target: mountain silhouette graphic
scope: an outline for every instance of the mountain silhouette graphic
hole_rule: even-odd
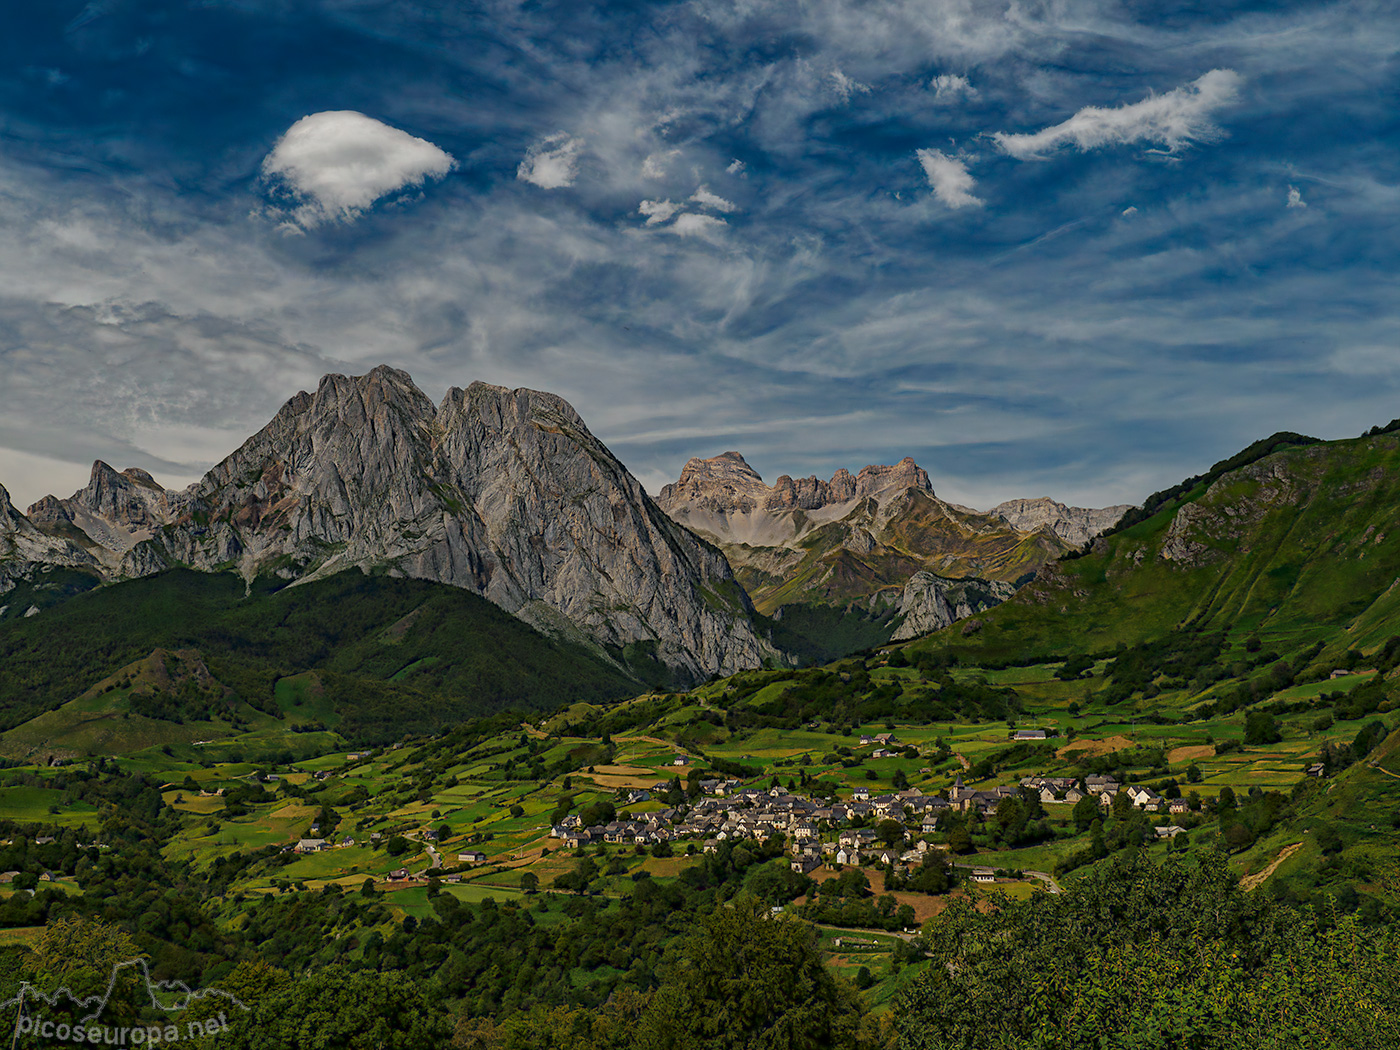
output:
[[[233,995],[220,989],[192,989],[182,981],[156,981],[151,977],[146,959],[136,958],[115,964],[103,994],[81,998],[74,995],[68,987],[62,986],[50,995],[26,982],[15,997],[0,1003],[0,1011],[17,1006],[22,1013],[28,1003],[41,1003],[51,1008],[74,1012],[86,1011],[79,1021],[86,1024],[98,1021],[107,1008],[123,971],[134,968],[139,969],[143,992],[152,1007],[172,1014],[182,1012],[200,999],[215,998],[246,1012],[250,1009]]]

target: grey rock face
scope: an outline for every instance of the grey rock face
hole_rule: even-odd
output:
[[[1019,530],[1029,532],[1045,529],[1073,547],[1080,547],[1116,523],[1130,509],[1131,505],[1117,505],[1099,509],[1070,507],[1048,498],[1008,500],[989,511]]]
[[[436,408],[403,371],[381,367],[362,377],[326,376],[315,391],[293,397],[267,426],[185,493],[167,499],[167,526],[127,553],[122,570],[137,575],[171,563],[209,570],[236,568],[248,578],[265,571],[304,581],[352,567],[373,568],[465,587],[546,630],[560,629],[559,617],[604,644],[652,643],[659,658],[695,677],[759,666],[766,652],[752,629],[752,608],[721,553],[663,515],[630,474],[588,430],[574,409],[556,395],[481,384],[451,390]]]
[[[33,573],[44,566],[61,566],[88,569],[96,569],[96,559],[80,546],[68,539],[49,535],[39,529],[13,506],[7,490],[0,486],[0,595],[13,589],[15,580],[31,578]]]
[[[101,460],[94,462],[88,485],[63,501],[50,494],[30,507],[27,515],[36,526],[53,533],[78,531],[92,541],[94,555],[110,570],[117,571],[125,554],[169,520],[172,506],[180,497],[161,488],[147,472],[133,467],[119,473]]]
[[[760,477],[738,452],[729,451],[708,459],[692,458],[685,465],[677,482],[664,486],[657,498],[656,503],[669,513],[672,506],[689,501],[710,510],[723,513],[732,511],[751,512],[764,504],[771,492]]]
[[[1004,601],[1015,593],[1015,587],[1009,583],[972,578],[952,579],[921,571],[914,574],[905,586],[899,611],[903,621],[892,637],[894,641],[908,640],[943,628],[956,621],[975,614]]]

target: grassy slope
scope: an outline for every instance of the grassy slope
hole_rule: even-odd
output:
[[[1389,434],[1283,450],[1192,492],[1145,521],[1103,540],[1090,556],[1057,563],[1010,601],[979,617],[985,627],[968,638],[957,626],[913,644],[915,648],[955,650],[969,664],[1104,651],[1164,635],[1181,625],[1259,633],[1281,653],[1323,639],[1331,648],[1376,645],[1394,632],[1400,608],[1400,529],[1400,438]]]

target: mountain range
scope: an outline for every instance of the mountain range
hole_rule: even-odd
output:
[[[49,496],[32,506],[27,520],[10,510],[12,575],[40,562],[89,568],[108,579],[144,576],[176,566],[304,583],[351,568],[441,582],[480,594],[544,632],[616,649],[639,644],[690,678],[755,666],[773,654],[754,630],[751,604],[720,553],[663,515],[624,466],[593,436],[571,406],[552,394],[477,384],[450,390],[436,407],[402,371],[381,366],[361,377],[325,376],[314,393],[300,392],[260,431],[183,493],[163,491],[146,473],[95,464],[89,485],[66,500]]]
[[[177,567],[238,574],[249,588],[260,578],[298,585],[350,570],[435,581],[479,594],[544,633],[620,657],[624,650],[670,667],[685,680],[725,674],[785,658],[763,618],[797,606],[858,607],[882,625],[878,637],[911,637],[1001,602],[1045,563],[1081,545],[1128,509],[1083,510],[1045,499],[1012,501],[983,514],[937,498],[925,471],[911,459],[820,479],[783,476],[770,488],[737,452],[691,461],[654,502],[566,401],[550,393],[473,383],[433,404],[404,372],[382,365],[362,376],[327,375],[315,390],[294,395],[267,425],[185,491],[166,491],[148,472],[95,462],[88,485],[66,498],[48,495],[20,514],[0,488],[0,595],[59,567],[104,582],[143,577]]]
[[[908,457],[894,465],[867,465],[854,476],[842,469],[829,480],[780,476],[771,488],[737,451],[705,459],[690,459],[676,482],[663,488],[656,501],[673,519],[720,546],[759,610],[771,614],[794,603],[853,604],[903,618],[898,637],[907,637],[912,624],[946,626],[948,610],[964,608],[963,616],[1002,600],[1046,563],[1088,541],[1123,516],[1128,506],[1093,509],[1073,508],[1046,498],[1014,500],[982,513],[938,498],[926,471]],[[973,585],[952,587],[951,580],[979,581]]]

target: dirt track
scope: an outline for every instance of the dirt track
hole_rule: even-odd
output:
[[[1246,876],[1241,879],[1241,887],[1247,891],[1254,890],[1265,882],[1287,858],[1303,846],[1303,842],[1297,842],[1284,847],[1277,856],[1266,868],[1255,874]]]

